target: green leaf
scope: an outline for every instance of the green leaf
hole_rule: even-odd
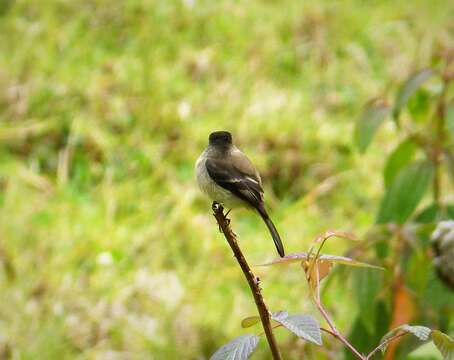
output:
[[[409,99],[422,84],[436,73],[431,69],[427,68],[419,71],[411,75],[403,84],[400,88],[396,97],[393,111],[393,115],[396,120],[400,112],[407,103]]]
[[[245,360],[249,358],[249,357],[255,349],[260,339],[257,335],[253,334],[246,334],[239,336],[230,342],[226,344],[216,351],[210,358],[210,360]]]
[[[281,324],[296,335],[301,338],[314,343],[318,345],[322,345],[321,333],[319,324],[317,320],[311,316],[307,315],[295,315],[285,316],[285,312],[281,312],[276,314],[272,314],[272,319],[276,321]]]
[[[454,204],[449,204],[446,206],[446,210],[448,218],[454,218]]]
[[[414,291],[418,294],[422,294],[426,288],[429,280],[429,276],[431,269],[432,265],[432,259],[425,252],[418,249],[414,249],[409,257],[408,261],[405,265],[405,270],[406,284]]]
[[[454,304],[454,292],[444,285],[442,281],[438,276],[435,270],[436,269],[432,269],[428,276],[427,284],[426,288],[423,293],[418,296],[420,300],[422,308],[432,309],[440,314],[452,304]],[[444,319],[439,319],[445,321],[447,318],[443,316]]]
[[[249,316],[251,317],[247,317],[242,320],[241,323],[242,328],[247,328],[255,325],[256,324],[260,322],[260,317],[258,316]]]
[[[392,337],[401,333],[404,334],[410,333],[422,341],[427,341],[432,331],[431,329],[426,327],[417,325],[413,326],[405,324],[393,329],[383,336],[383,337],[380,341],[380,345],[379,347],[384,354],[388,345],[388,342]]]
[[[251,316],[244,318],[241,323],[241,326],[244,328],[252,327],[253,326],[260,322],[260,317],[258,316]],[[279,312],[274,312],[271,317],[272,319],[282,317],[287,317],[289,316],[288,312],[284,311],[277,311]]]
[[[383,259],[387,257],[389,253],[389,246],[390,242],[389,241],[393,236],[393,235],[387,225],[373,225],[364,236],[365,241],[371,244],[375,251],[376,259]]]
[[[445,334],[437,330],[433,330],[435,331],[432,331],[432,339],[434,343],[443,356],[444,360],[454,360],[454,341],[452,338]]]
[[[381,274],[371,269],[363,269],[363,270],[355,272],[354,279],[356,298],[360,312],[361,320],[364,325],[370,333],[373,333],[375,329],[376,319],[376,311],[375,301],[381,289]]]
[[[439,351],[433,342],[426,342],[409,353],[407,357],[408,360],[442,360],[442,357]]]
[[[411,116],[413,120],[420,123],[425,122],[430,118],[429,113],[431,102],[431,97],[428,91],[420,88],[415,93],[408,102],[408,109]]]
[[[433,223],[436,219],[440,209],[437,204],[430,204],[422,209],[417,214],[414,219],[414,222],[417,223],[422,224],[426,224]]]
[[[14,3],[14,0],[3,0],[1,1],[0,2],[0,17],[6,15],[4,14],[8,14],[7,13]]]
[[[420,161],[406,166],[405,168],[401,170],[385,193],[381,203],[376,222],[380,224],[392,222],[403,224],[412,214],[423,197],[431,181],[433,174],[433,168],[431,163],[427,161]]]
[[[454,141],[454,99],[450,99],[452,100],[447,104],[446,113],[446,120],[445,125],[446,123],[446,129],[450,135],[452,141]]]
[[[368,102],[364,107],[361,114],[356,122],[354,134],[354,140],[356,145],[361,153],[364,153],[371,141],[375,133],[383,121],[390,112],[389,106],[381,99],[375,99]]]
[[[413,159],[415,153],[417,149],[417,145],[410,139],[406,139],[397,146],[388,157],[385,165],[384,172],[384,178],[385,188],[388,189],[396,176],[402,168],[410,163]]]

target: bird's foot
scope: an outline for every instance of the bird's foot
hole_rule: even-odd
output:
[[[213,201],[212,205],[212,209],[214,213],[217,213],[224,210],[224,208],[221,203],[217,202],[218,201]],[[227,217],[231,210],[231,209],[230,209],[224,214],[223,215],[225,220],[228,226],[229,224],[230,226],[231,220]],[[223,232],[221,227],[219,224],[219,230],[221,233]],[[237,235],[235,234],[234,234],[235,236]]]
[[[221,210],[222,212],[222,205],[219,203],[215,201],[213,201],[212,205],[212,209],[215,214],[214,215],[215,217],[217,212]],[[222,233],[223,233],[222,229],[220,224],[218,223],[219,232]]]

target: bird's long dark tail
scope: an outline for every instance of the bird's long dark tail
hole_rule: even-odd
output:
[[[260,206],[256,208],[267,226],[272,236],[275,245],[278,252],[281,257],[285,257],[285,253],[283,245],[279,234],[277,230],[272,221],[268,215],[263,205]]]

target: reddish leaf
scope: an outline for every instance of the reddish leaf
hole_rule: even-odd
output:
[[[339,264],[357,267],[365,267],[379,269],[383,270],[383,268],[373,265],[362,262],[357,261],[347,257],[336,255],[324,254],[319,255],[319,262],[328,262],[332,264]],[[279,258],[268,263],[261,264],[258,266],[283,265],[288,265],[294,263],[301,263],[306,260],[313,259],[316,255],[313,253],[309,255],[307,252],[302,252],[298,253],[289,254],[283,258]]]

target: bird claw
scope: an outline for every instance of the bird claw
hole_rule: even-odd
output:
[[[222,204],[218,203],[217,201],[213,201],[212,206],[212,208],[213,212],[217,213],[219,210],[223,211],[223,207]],[[230,225],[231,221],[232,220],[227,217],[229,213],[230,213],[232,209],[230,209],[224,214],[224,218],[228,226]],[[219,224],[219,230],[221,233],[223,232],[221,227]],[[235,236],[237,235],[235,234],[234,234]]]

